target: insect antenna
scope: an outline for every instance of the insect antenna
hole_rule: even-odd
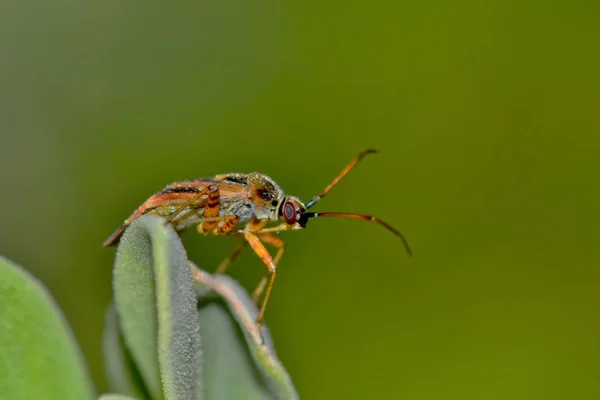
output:
[[[326,196],[333,187],[338,184],[340,180],[348,174],[367,154],[377,153],[377,150],[371,149],[367,149],[360,152],[340,173],[320,194],[312,198],[306,205],[306,209],[309,209]]]
[[[308,212],[301,215],[306,219],[310,218],[323,217],[335,217],[348,218],[359,219],[368,221],[372,221],[382,226],[391,232],[402,240],[403,244],[408,255],[412,257],[412,251],[406,239],[402,233],[387,223],[380,219],[375,217],[366,215],[350,213],[330,212]]]

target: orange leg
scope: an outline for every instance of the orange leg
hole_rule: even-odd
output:
[[[269,221],[267,220],[260,220],[255,217],[255,218],[248,222],[246,230],[247,229],[248,229],[252,232],[256,232],[262,229]]]
[[[239,223],[240,217],[237,215],[233,215],[235,216],[230,216],[228,220],[222,225],[220,227],[216,228],[213,230],[213,234],[218,236],[222,235],[226,235],[230,233],[234,227]]]
[[[276,265],[268,252],[257,236],[248,229],[244,230],[244,236],[246,240],[251,246],[257,255],[258,255],[268,268],[270,274],[270,278],[266,287],[266,291],[257,319],[257,325],[259,328],[264,316],[265,310],[270,296],[276,275]]]
[[[241,253],[245,247],[249,243],[246,241],[244,241],[239,244],[229,256],[220,263],[215,272],[215,274],[222,274],[226,272],[230,266],[237,258]],[[262,221],[255,218],[248,223],[248,228],[252,231],[260,230],[268,221]]]
[[[220,204],[220,192],[218,186],[214,185],[208,186],[208,196],[203,213],[203,218],[213,218],[219,216]],[[208,232],[214,228],[217,225],[218,221],[206,221],[202,223],[202,229],[204,232]]]
[[[267,234],[273,232],[278,232],[288,230],[290,229],[290,225],[284,223],[273,227],[260,229],[255,232],[256,233],[260,235],[265,234]]]
[[[239,216],[235,215],[224,215],[226,216],[221,216],[209,218],[202,217],[199,222],[196,226],[198,233],[204,235],[208,235],[211,233],[218,236],[223,235],[229,234],[230,232],[235,226],[239,220]],[[206,222],[214,222],[218,225],[212,231],[203,231],[203,224]],[[219,223],[223,224],[219,228]]]
[[[246,241],[242,241],[244,242],[239,243],[231,254],[225,259],[220,263],[215,272],[215,274],[221,274],[225,273],[230,266],[237,258],[241,253],[248,243]]]
[[[277,265],[283,254],[284,250],[284,242],[277,237],[267,233],[258,235],[260,240],[277,248],[278,250],[273,261],[274,264]],[[258,300],[264,289],[268,281],[267,277],[263,277],[259,284],[252,294],[252,297],[256,303]]]

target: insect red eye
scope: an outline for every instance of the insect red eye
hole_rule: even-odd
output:
[[[296,221],[296,207],[290,202],[286,202],[283,207],[283,216],[287,224],[294,224]]]

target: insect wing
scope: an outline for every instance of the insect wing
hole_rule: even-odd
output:
[[[118,241],[127,227],[136,219],[142,215],[149,213],[165,216],[172,212],[173,208],[180,206],[188,202],[193,201],[190,205],[194,208],[201,209],[206,203],[208,196],[203,194],[199,199],[193,200],[196,195],[208,186],[214,185],[219,188],[221,203],[228,203],[240,201],[247,199],[251,197],[250,191],[246,185],[242,183],[232,182],[224,182],[221,180],[210,178],[199,179],[174,183],[167,186],[159,192],[153,195],[144,202],[103,244],[106,247],[115,245]]]

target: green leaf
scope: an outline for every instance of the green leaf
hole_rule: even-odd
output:
[[[202,306],[199,310],[201,325],[201,333],[204,345],[203,357],[205,361],[204,369],[205,373],[204,382],[208,399],[268,399],[272,398],[266,389],[256,377],[256,372],[237,326],[229,314],[226,306],[215,301]]]
[[[297,394],[289,376],[277,358],[268,329],[263,325],[260,333],[255,324],[258,310],[248,293],[235,281],[228,276],[218,275],[214,276],[193,266],[196,291],[200,297],[199,310],[202,338],[204,346],[204,362],[206,395],[208,399],[298,399]]]
[[[188,260],[182,244],[172,227],[156,216],[146,215],[134,221],[125,233],[118,248],[114,272],[114,291],[116,308],[123,337],[139,370],[152,399],[172,399],[183,400],[201,399],[200,344],[197,304]]]
[[[123,394],[139,398],[147,398],[146,394],[147,389],[143,387],[143,382],[127,348],[124,344],[119,330],[116,312],[112,304],[107,310],[105,320],[105,324],[103,340],[103,349],[106,373],[112,391]]]
[[[57,305],[42,284],[20,267],[0,257],[0,398],[5,399],[33,399],[82,400],[95,398],[94,390],[84,361],[75,339],[66,321]]]
[[[137,398],[119,394],[104,394],[97,399],[100,400],[137,400]]]
[[[121,353],[129,351],[136,367],[128,371],[139,371],[150,399],[159,399],[163,390],[166,399],[205,399],[210,400],[243,399],[298,399],[297,395],[289,376],[277,358],[269,332],[265,326],[260,333],[255,324],[258,311],[247,292],[231,278],[224,276],[213,276],[195,267],[188,260],[182,244],[173,229],[160,218],[153,216],[144,216],[133,223],[127,230],[118,249],[114,275],[115,304],[124,343]],[[121,384],[120,393],[133,393],[132,388],[135,384],[135,374],[129,374]],[[108,330],[110,319],[107,315],[107,336],[112,335],[112,349],[118,353],[118,336]],[[115,363],[121,371],[127,372],[126,356]],[[198,354],[202,344],[202,357]]]

